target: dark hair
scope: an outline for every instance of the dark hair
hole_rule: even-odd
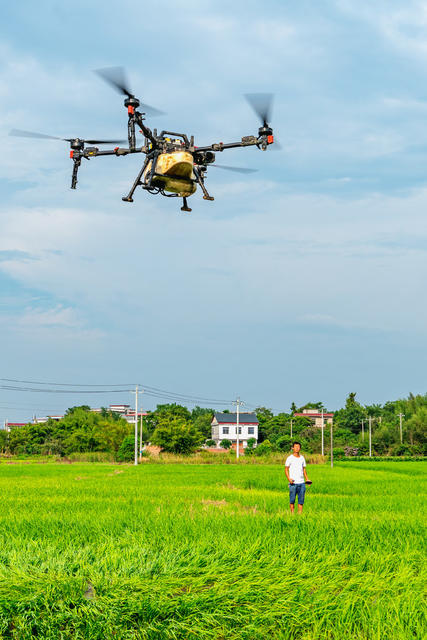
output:
[[[301,448],[301,443],[299,441],[295,441],[292,443],[292,447],[296,445],[299,445]]]

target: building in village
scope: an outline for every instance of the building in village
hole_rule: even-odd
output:
[[[237,413],[222,413],[216,412],[213,417],[211,424],[211,438],[215,443],[216,447],[220,448],[220,442],[226,439],[231,441],[233,449],[237,447]],[[258,443],[258,419],[254,412],[248,413],[239,413],[239,449],[246,448],[249,439],[254,438]]]
[[[18,422],[5,420],[3,424],[3,429],[7,431],[16,428],[24,427],[30,423],[35,424],[41,424],[46,422],[49,420],[59,421],[63,419],[64,415],[53,415],[42,417],[36,417],[34,414],[33,418],[25,422]],[[118,414],[128,422],[133,424],[135,421],[135,410],[130,408],[130,405],[125,404],[119,405],[109,405],[108,410]],[[147,412],[142,410],[138,410],[138,420],[147,415]],[[101,413],[102,409],[98,408],[94,408],[89,411],[96,413]]]
[[[300,417],[309,418],[315,427],[322,428],[322,418],[323,420],[323,425],[332,424],[333,420],[334,413],[330,412],[319,412],[318,409],[310,408],[306,408],[301,412],[292,414],[295,417]]]

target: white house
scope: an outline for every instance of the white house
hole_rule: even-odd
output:
[[[219,448],[221,440],[227,439],[231,441],[233,449],[237,447],[237,413],[222,413],[216,412],[212,420],[211,425],[212,433],[211,437]],[[245,448],[249,439],[254,438],[258,442],[258,420],[256,414],[252,413],[239,413],[239,448]]]

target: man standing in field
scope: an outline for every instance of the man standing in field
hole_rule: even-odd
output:
[[[310,482],[307,476],[306,469],[306,462],[304,457],[300,454],[301,444],[298,442],[293,442],[293,452],[287,459],[285,463],[285,473],[289,483],[290,503],[290,510],[293,515],[296,496],[298,496],[298,512],[302,514],[306,487],[305,483]]]

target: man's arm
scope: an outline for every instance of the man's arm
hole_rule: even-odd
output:
[[[293,484],[294,482],[295,481],[291,479],[289,475],[289,466],[285,466],[285,472],[287,479],[290,484]]]
[[[306,482],[310,480],[309,479],[307,475],[306,468],[306,466],[304,466],[303,469],[304,478]]]

